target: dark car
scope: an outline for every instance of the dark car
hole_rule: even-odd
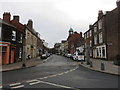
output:
[[[41,57],[41,59],[47,59],[47,54],[42,54]]]

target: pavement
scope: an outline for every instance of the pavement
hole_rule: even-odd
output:
[[[48,60],[46,59],[41,59],[40,57],[36,57],[38,58],[35,58],[27,60],[26,60],[25,64],[26,62],[26,67],[22,67],[23,62],[19,62],[11,64],[5,65],[1,65],[0,67],[0,71],[4,71],[2,72],[13,70],[26,68],[31,67],[33,67],[42,63]]]
[[[79,64],[80,65],[89,69],[101,72],[115,75],[120,75],[120,71],[118,70],[120,70],[120,66],[115,65],[114,66],[113,61],[108,61],[97,59],[91,59],[89,60],[93,63],[91,65],[87,65],[87,63],[85,62],[81,63],[80,61]],[[41,60],[40,57],[38,57],[33,59],[27,60],[26,61],[26,67],[22,67],[22,62],[13,63],[13,64],[4,65],[0,66],[0,71],[6,72],[4,71],[6,71],[19,69],[31,67],[38,65],[48,60],[50,57],[47,59],[45,59]],[[102,69],[101,71],[101,62],[103,64]]]
[[[90,62],[93,62],[89,65],[87,65],[87,62],[83,62],[83,63],[80,62],[78,63],[84,67],[88,68],[92,70],[99,71],[99,72],[111,74],[116,75],[120,75],[120,66],[115,65],[114,66],[113,61],[110,61],[98,59],[92,59],[91,57]]]

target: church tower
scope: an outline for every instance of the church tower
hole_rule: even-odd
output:
[[[69,32],[69,36],[73,34],[74,32],[72,28],[70,26]]]

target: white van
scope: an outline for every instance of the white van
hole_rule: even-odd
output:
[[[83,47],[79,47],[75,49],[77,50],[76,51],[73,56],[73,60],[79,61],[84,60],[85,55],[84,57],[84,51]]]

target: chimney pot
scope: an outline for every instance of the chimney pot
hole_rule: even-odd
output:
[[[116,2],[118,8],[120,5],[120,0],[118,0]]]
[[[27,25],[30,29],[33,29],[33,23],[32,19],[29,19]]]
[[[103,11],[101,10],[99,10],[98,17],[99,20],[103,15]]]
[[[80,32],[80,36],[82,37],[82,32]]]
[[[13,15],[13,20],[15,20],[19,22],[19,17],[20,16],[16,15],[14,17]]]
[[[10,23],[10,21],[11,17],[10,12],[4,12],[3,16],[3,20],[8,23]]]

